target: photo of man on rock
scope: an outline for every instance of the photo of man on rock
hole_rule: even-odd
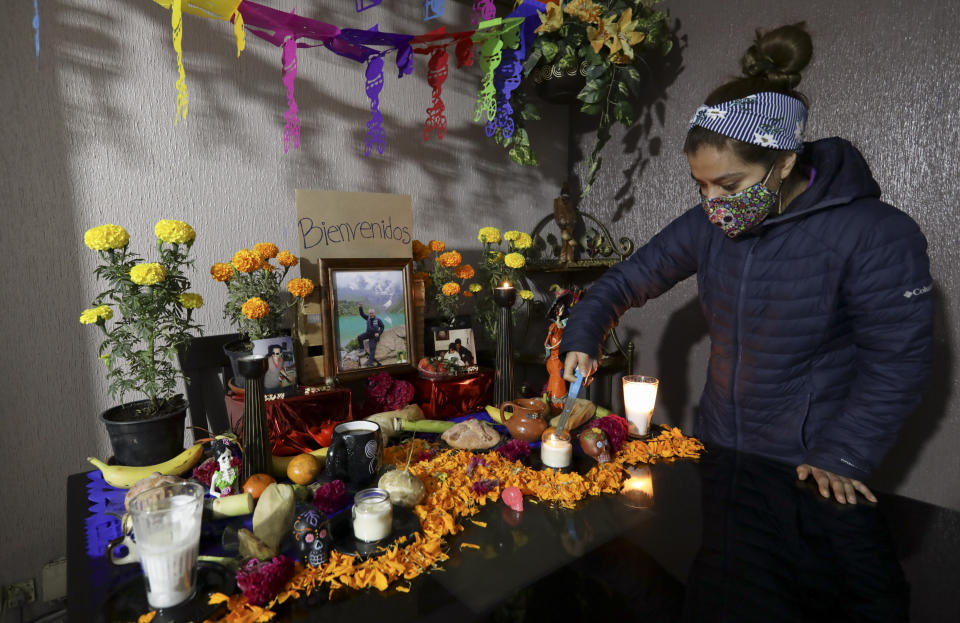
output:
[[[357,342],[367,354],[367,360],[365,366],[381,365],[375,356],[378,342],[385,328],[383,321],[375,316],[375,309],[368,309],[366,315],[361,304],[359,310],[360,317],[366,321],[366,330],[361,334],[357,336]],[[366,339],[366,345],[363,344]]]

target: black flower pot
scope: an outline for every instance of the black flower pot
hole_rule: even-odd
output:
[[[253,351],[253,345],[249,341],[237,340],[228,343],[223,346],[223,351],[230,361],[233,374],[233,383],[241,389],[245,388],[245,378],[238,369],[238,360],[242,357],[251,355]]]
[[[142,417],[137,412],[148,404],[148,399],[123,404],[107,410],[99,415],[107,430],[116,462],[122,465],[135,466],[145,466],[161,463],[175,456],[183,451],[184,434],[187,403],[179,394],[165,410],[154,416]]]
[[[533,74],[535,89],[538,96],[545,101],[553,104],[570,105],[577,101],[576,97],[586,84],[586,61],[576,67],[568,70],[561,70],[557,64],[541,65],[534,69]]]

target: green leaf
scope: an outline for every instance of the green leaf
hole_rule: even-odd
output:
[[[559,50],[558,44],[552,41],[546,40],[540,40],[540,47],[544,59],[548,62],[553,62]]]
[[[540,120],[542,116],[538,108],[534,104],[530,103],[526,103],[522,109],[520,114],[523,120]]]
[[[590,104],[584,104],[580,107],[581,112],[592,115],[598,115],[602,110],[602,106],[598,103],[592,103]]]

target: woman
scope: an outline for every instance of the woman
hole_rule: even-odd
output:
[[[712,341],[706,385],[700,403],[697,434],[707,443],[791,462],[802,480],[812,475],[822,495],[855,504],[857,491],[876,501],[865,482],[894,442],[902,422],[918,404],[932,356],[932,286],[924,236],[910,216],[879,200],[880,190],[861,154],[849,142],[836,137],[803,144],[807,112],[806,98],[794,90],[812,54],[811,40],[800,23],[759,35],[741,61],[745,75],[716,89],[694,115],[684,147],[701,203],[680,216],[632,256],[599,279],[573,311],[563,340],[566,379],[578,366],[584,374],[594,371],[600,343],[623,312],[658,296],[686,277],[697,274],[699,297]]]

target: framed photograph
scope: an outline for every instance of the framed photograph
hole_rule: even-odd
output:
[[[268,368],[264,378],[264,390],[265,394],[283,393],[289,395],[295,392],[297,388],[297,374],[294,353],[293,337],[288,336],[253,340],[253,354],[268,357]]]
[[[413,303],[412,298],[412,259],[324,259],[320,258],[319,263],[322,294],[326,367],[336,378],[347,379],[361,378],[380,371],[395,372],[412,371],[419,354],[415,352]]]

